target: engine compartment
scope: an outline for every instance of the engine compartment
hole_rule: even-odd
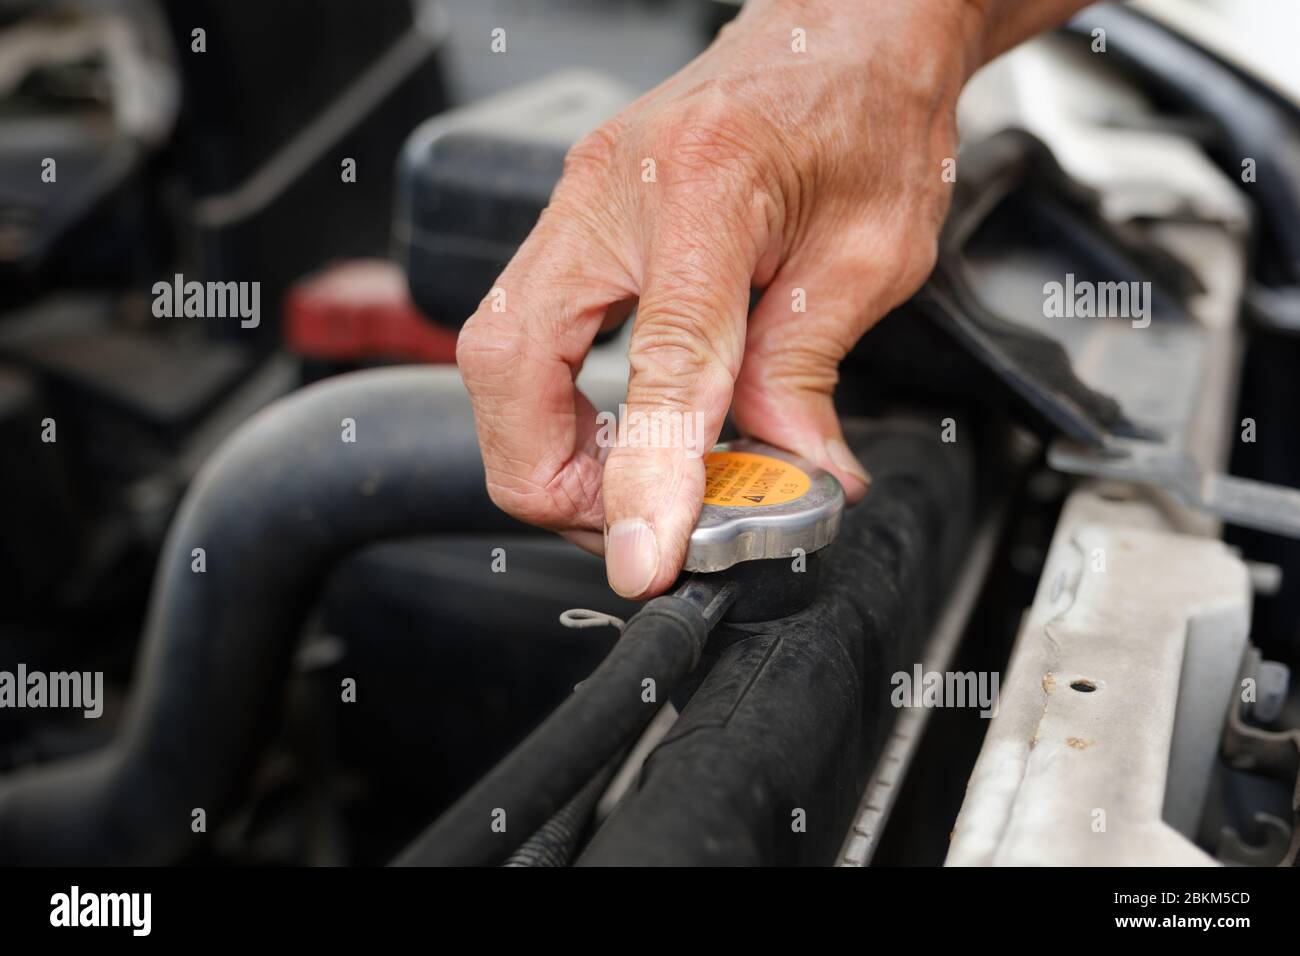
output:
[[[452,363],[455,332],[544,209],[570,144],[709,42],[728,5],[559,2],[524,16],[541,41],[503,70],[470,48],[504,12],[495,4],[381,2],[363,18],[279,2],[252,13],[221,4],[131,1],[46,13],[4,8],[0,49],[48,47],[18,83],[0,87],[0,447],[0,582],[0,862],[9,865],[371,866],[395,861],[526,865],[1295,866],[1300,845],[1300,699],[1288,676],[1300,660],[1300,450],[1288,412],[1296,407],[1300,100],[1282,79],[1266,84],[1159,4],[1104,5],[987,66],[961,100],[962,174],[931,281],[862,340],[846,362],[835,400],[853,448],[875,480],[818,560],[811,604],[755,620],[708,616],[699,652],[654,706],[601,743],[540,751],[537,734],[595,694],[621,643],[619,626],[566,627],[564,612],[588,608],[628,629],[645,611],[608,590],[600,560],[502,515],[488,498],[468,403]],[[498,803],[469,804],[481,782],[525,763],[545,787],[512,789],[507,824],[458,857],[435,837],[457,812],[494,820]],[[617,409],[626,385],[626,328],[604,336],[578,380],[600,409]],[[46,151],[49,136],[66,143],[57,181],[94,184],[50,199],[16,173]],[[727,606],[779,586],[758,574],[731,582]],[[104,85],[119,58],[147,76],[139,87]],[[306,28],[312,55],[296,63],[283,45]],[[201,18],[209,53],[186,58]],[[1243,157],[1257,161],[1261,191],[1242,178]],[[1099,28],[1114,52],[1095,55]]]

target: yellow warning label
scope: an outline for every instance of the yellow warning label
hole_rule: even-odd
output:
[[[716,451],[705,456],[706,477],[704,504],[733,507],[756,507],[780,504],[795,500],[808,492],[811,486],[810,477],[793,464],[773,457],[748,452]]]

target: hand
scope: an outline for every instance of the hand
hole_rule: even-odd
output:
[[[956,154],[955,103],[963,83],[988,53],[1008,44],[1007,12],[995,2],[916,0],[908,2],[761,0],[749,3],[702,56],[573,147],[548,209],[461,334],[456,357],[472,399],[491,497],[505,511],[605,554],[610,585],[625,597],[647,597],[665,590],[678,575],[704,492],[702,453],[715,442],[729,409],[740,432],[795,452],[837,475],[850,501],[861,499],[870,480],[843,440],[832,399],[840,361],[868,328],[918,289],[932,269],[951,188],[942,172]],[[573,385],[597,331],[618,325],[634,308],[627,415],[677,415],[703,426],[694,447],[658,447],[634,441],[603,448],[593,406]],[[751,316],[750,287],[765,290]],[[1075,5],[1050,0],[1037,8]]]

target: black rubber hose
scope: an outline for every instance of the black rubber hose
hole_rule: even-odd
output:
[[[694,670],[710,630],[729,606],[734,592],[730,585],[713,585],[691,578],[676,594],[653,599],[628,621],[619,641],[598,668],[535,731],[422,834],[393,862],[400,866],[498,865],[557,813],[608,761],[640,733],[666,699]]]
[[[432,532],[461,533],[519,527],[493,507],[484,489],[482,467],[467,400],[454,370],[409,367],[354,373],[309,387],[264,410],[240,428],[207,462],[183,502],[161,554],[129,706],[114,743],[100,752],[34,770],[0,782],[0,862],[7,864],[156,864],[177,860],[196,846],[195,810],[203,810],[210,828],[230,806],[273,723],[300,629],[325,576],[342,556],[368,543],[399,535]]]
[[[535,833],[516,850],[505,863],[505,867],[541,867],[556,868],[570,865],[600,799],[619,769],[625,751],[613,759],[568,802]]]
[[[818,593],[812,605],[783,618],[736,625],[729,621],[713,632],[707,654],[718,657],[676,721],[643,764],[637,780],[574,862],[579,866],[700,866],[831,865],[848,830],[869,776],[890,740],[896,717],[893,676],[923,661],[924,644],[953,574],[968,547],[976,502],[975,450],[997,447],[987,432],[971,442],[945,443],[930,419],[869,422],[845,418],[845,439],[872,476],[871,490],[861,503],[846,511],[838,540],[824,551]]]

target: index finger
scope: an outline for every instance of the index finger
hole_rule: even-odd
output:
[[[630,294],[621,266],[580,217],[565,208],[549,208],[462,330],[457,345],[457,363],[471,398],[489,493],[499,507],[524,521],[553,530],[601,529],[601,464],[596,443],[595,411],[573,383],[609,306]]]

